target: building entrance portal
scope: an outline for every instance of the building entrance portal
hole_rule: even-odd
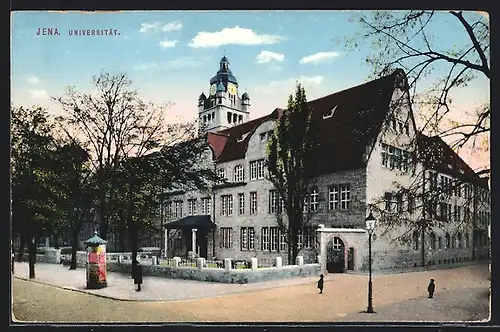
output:
[[[329,273],[343,273],[345,268],[345,246],[341,238],[335,237],[329,241],[327,245],[327,261],[326,268]]]

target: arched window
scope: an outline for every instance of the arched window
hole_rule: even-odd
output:
[[[465,233],[464,238],[464,247],[467,248],[469,247],[469,234],[467,233]]]
[[[462,248],[462,234],[459,232],[457,235],[457,239],[458,243],[457,247],[460,248]]]
[[[433,231],[430,235],[430,242],[431,248],[432,250],[436,250],[436,236],[434,232]]]
[[[343,245],[343,241],[338,237],[334,237],[333,242],[333,249],[342,249],[344,244]]]
[[[414,231],[413,234],[413,248],[414,250],[418,250],[419,248],[419,235],[418,231]]]
[[[456,248],[456,237],[454,234],[451,238],[451,248]]]
[[[451,244],[450,241],[450,237],[449,233],[446,233],[445,238],[445,249],[446,249],[450,248]]]

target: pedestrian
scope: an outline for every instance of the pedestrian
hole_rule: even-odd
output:
[[[428,290],[428,294],[429,294],[428,298],[433,298],[433,295],[435,291],[435,286],[434,279],[430,279],[430,282],[427,289]]]
[[[137,262],[137,266],[135,270],[134,277],[134,284],[138,285],[136,291],[139,292],[141,291],[142,277],[142,267],[140,264],[140,262]]]
[[[320,274],[320,279],[318,280],[317,287],[320,291],[319,294],[322,294],[323,290],[324,278],[323,274]]]

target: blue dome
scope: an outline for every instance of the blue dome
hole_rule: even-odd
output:
[[[223,81],[220,81],[217,87],[217,92],[224,92],[226,88],[225,87],[223,83],[221,82]]]
[[[238,84],[237,80],[233,75],[230,69],[229,68],[229,62],[228,60],[225,56],[221,58],[220,63],[220,67],[216,75],[210,79],[210,84],[213,84],[219,81],[221,81],[225,83],[229,82],[233,83],[237,85]]]

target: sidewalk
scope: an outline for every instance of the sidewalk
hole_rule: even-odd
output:
[[[35,269],[36,279],[33,281],[71,290],[79,291],[95,295],[119,300],[132,301],[170,301],[205,298],[252,291],[278,288],[286,286],[315,283],[319,277],[301,277],[246,284],[228,284],[163,278],[147,276],[143,277],[142,291],[137,293],[131,276],[113,272],[108,272],[107,279],[108,287],[96,290],[86,289],[86,280],[85,269],[70,270],[65,266],[55,264],[37,263]],[[20,279],[29,280],[29,267],[27,263],[16,263],[14,276]],[[324,280],[331,280],[332,276]]]

